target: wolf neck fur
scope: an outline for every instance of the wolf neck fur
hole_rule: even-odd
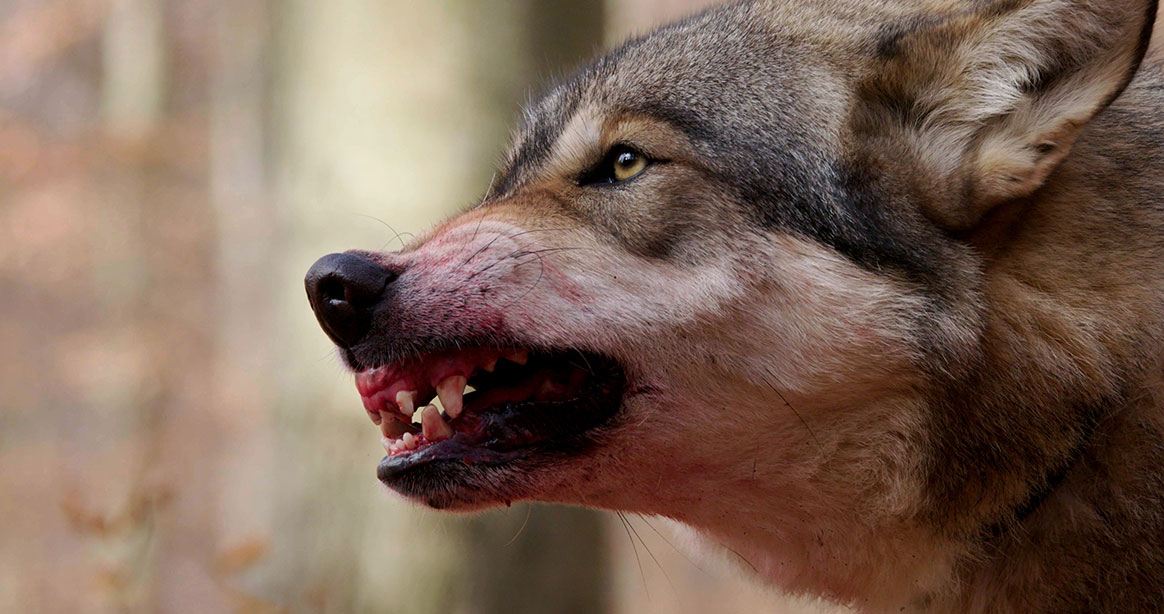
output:
[[[1162,231],[1152,211],[1135,210],[1139,201],[1120,193],[1106,197],[1087,174],[1106,173],[1108,182],[1134,193],[1147,175],[1164,171],[1135,155],[1144,148],[1119,141],[1130,132],[1160,134],[1160,126],[1127,126],[1129,109],[1148,104],[1136,98],[1158,80],[1153,71],[1082,136],[1074,154],[1035,197],[1006,210],[1003,228],[990,229],[1001,257],[985,254],[984,318],[974,365],[949,369],[969,376],[941,388],[944,392],[927,399],[884,399],[886,416],[906,414],[898,403],[925,403],[937,423],[936,440],[902,443],[896,463],[909,465],[908,455],[929,449],[931,455],[913,469],[940,468],[915,484],[901,484],[928,493],[923,510],[895,509],[884,494],[831,496],[806,479],[795,489],[731,489],[731,503],[716,505],[714,515],[682,517],[746,571],[751,569],[791,591],[826,595],[870,609],[1022,611],[1022,607],[1071,607],[1087,597],[1069,583],[1089,581],[1089,562],[1077,560],[1093,548],[1133,547],[1137,535],[1149,540],[1162,524],[1158,515],[1146,519],[1133,502],[1139,484],[1164,478],[1158,441],[1164,429],[1158,416],[1161,361],[1150,348],[1159,347],[1162,314],[1155,308],[1161,290],[1158,278],[1127,280],[1129,272],[1103,265],[1105,254],[1098,250],[1073,260],[1057,252],[1081,229],[1123,235],[1118,226],[1149,226],[1154,233],[1132,232],[1122,249],[1150,249]],[[1036,561],[1069,570],[1057,577],[1062,586],[1031,590],[1045,602],[1006,601],[1011,592],[1046,581],[1021,562]],[[1141,458],[1131,460],[1118,450],[1131,439],[1144,440]],[[822,437],[827,448],[842,440],[835,429]],[[1006,423],[1007,418],[1034,422],[1035,429]],[[1017,412],[1013,406],[1021,398],[1030,405]],[[983,595],[996,595],[995,602],[982,604]],[[784,524],[773,527],[771,519],[782,515]]]

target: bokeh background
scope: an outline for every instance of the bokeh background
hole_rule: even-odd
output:
[[[385,494],[373,477],[382,450],[351,383],[307,308],[301,277],[316,256],[349,248],[385,248],[480,197],[522,103],[542,84],[633,33],[711,3],[703,0],[0,0],[0,535],[0,612],[301,612],[502,613],[799,612],[808,609],[678,553],[659,520],[558,507],[521,505],[479,516],[452,516],[419,510]]]

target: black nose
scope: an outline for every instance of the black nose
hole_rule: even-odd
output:
[[[379,303],[383,290],[396,275],[377,264],[351,254],[335,253],[322,257],[313,264],[306,275],[305,284],[308,298],[320,324],[331,339],[344,348],[349,348],[359,342],[367,333],[371,323],[374,308]]]

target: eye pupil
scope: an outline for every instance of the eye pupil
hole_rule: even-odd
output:
[[[643,173],[654,161],[630,146],[620,145],[609,150],[598,164],[577,179],[579,185],[591,185],[619,183],[633,178]]]
[[[641,173],[647,166],[647,159],[636,151],[629,149],[624,149],[615,153],[613,160],[613,166],[610,181],[623,181],[634,177]]]

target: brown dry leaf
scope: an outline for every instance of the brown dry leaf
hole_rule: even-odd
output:
[[[253,596],[240,594],[235,596],[236,600],[235,612],[238,614],[283,614],[287,612],[286,608]]]
[[[215,557],[214,568],[216,575],[230,575],[238,573],[254,565],[265,556],[269,548],[269,541],[260,537],[253,537],[218,552]]]
[[[80,534],[106,536],[112,531],[109,520],[99,513],[87,509],[75,494],[60,500],[60,507],[71,528]]]
[[[129,583],[128,575],[125,570],[119,567],[103,567],[94,572],[93,580],[96,587],[100,590],[107,593],[120,594],[127,590]]]

